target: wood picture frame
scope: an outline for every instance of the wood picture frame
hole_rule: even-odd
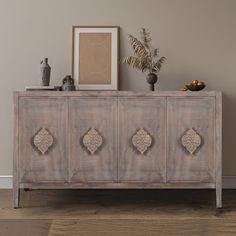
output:
[[[73,26],[72,68],[72,75],[76,82],[79,90],[118,90],[119,85],[118,81],[119,71],[119,26]]]

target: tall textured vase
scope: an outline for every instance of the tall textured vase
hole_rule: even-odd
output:
[[[50,82],[50,78],[51,68],[48,63],[48,58],[44,58],[43,62],[42,60],[41,63],[40,69],[41,73],[41,86],[49,86]]]

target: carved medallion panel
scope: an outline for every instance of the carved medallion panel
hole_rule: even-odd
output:
[[[69,124],[70,134],[70,142],[69,146],[71,157],[69,164],[69,182],[111,182],[116,181],[117,177],[117,109],[117,99],[112,97],[103,97],[99,98],[95,97],[73,97],[69,99],[70,113]]]
[[[35,135],[33,139],[34,146],[39,150],[41,154],[45,154],[48,150],[53,144],[53,137],[45,128],[41,128]]]
[[[134,134],[132,138],[132,142],[135,148],[142,154],[144,154],[144,152],[148,150],[148,149],[151,145],[152,143],[152,139],[148,132],[146,131],[142,128],[140,129]]]
[[[103,139],[102,138],[102,137],[98,132],[96,129],[92,128],[90,128],[88,132],[83,136],[83,143],[84,145],[91,154],[94,154],[102,144]]]
[[[182,144],[185,148],[190,154],[193,154],[201,144],[201,136],[192,128],[190,129],[188,129],[184,134],[181,139]]]
[[[193,97],[189,98],[168,98],[167,107],[168,118],[167,125],[168,129],[167,162],[167,181],[172,182],[190,181],[197,182],[212,182],[214,179],[214,143],[215,105],[214,98],[210,97],[198,97],[200,98]]]
[[[50,182],[55,181],[60,182],[64,182],[67,177],[67,131],[66,120],[67,102],[66,98],[52,97],[43,97],[41,98],[37,97],[22,97],[19,101],[20,116],[19,123],[19,154],[21,158],[19,161],[19,166],[21,173],[19,177],[22,182]]]
[[[153,182],[161,182],[165,181],[165,166],[166,124],[166,98],[142,98],[144,97],[137,98],[121,97],[118,102],[119,110],[119,156],[118,167],[119,171],[118,176],[120,182],[139,182],[137,181],[146,182],[150,181]]]

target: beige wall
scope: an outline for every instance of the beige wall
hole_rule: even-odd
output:
[[[153,44],[159,46],[161,54],[167,57],[168,61],[161,72],[158,84],[160,90],[177,90],[194,78],[207,82],[209,90],[222,90],[224,94],[223,153],[223,169],[224,175],[236,175],[236,157],[235,152],[236,140],[235,136],[236,132],[236,0],[0,0],[0,75],[1,79],[0,94],[0,175],[12,175],[12,154],[13,144],[12,140],[13,124],[12,90],[23,90],[26,85],[37,85],[39,80],[39,62],[44,57],[49,57],[49,62],[52,67],[52,84],[59,85],[64,76],[71,73],[71,25],[117,25],[121,27],[120,41],[121,45],[121,57],[131,52],[127,39],[127,33],[137,35],[141,27],[148,27],[152,33]],[[125,66],[121,66],[121,90],[148,90],[144,75]]]

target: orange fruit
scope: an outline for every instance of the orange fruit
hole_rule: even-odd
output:
[[[198,82],[197,85],[200,86],[204,85],[204,83],[202,82]]]
[[[198,84],[198,80],[194,80],[190,83],[195,86]]]

